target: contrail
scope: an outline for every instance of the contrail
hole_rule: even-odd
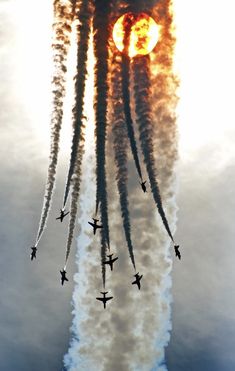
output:
[[[159,188],[158,183],[156,177],[155,160],[153,155],[154,151],[153,142],[153,131],[152,127],[153,127],[149,97],[151,88],[150,79],[150,61],[149,56],[141,56],[143,57],[135,58],[133,63],[134,79],[134,85],[135,107],[136,115],[140,133],[140,140],[145,163],[147,171],[154,200],[156,204],[166,230],[173,243],[174,241],[166,216],[163,207]]]
[[[124,106],[124,110],[127,128],[128,134],[129,139],[134,160],[135,164],[139,177],[142,182],[142,174],[138,155],[138,151],[135,136],[133,122],[131,114],[130,101],[130,58],[128,57],[128,53],[132,23],[133,20],[126,18],[123,27],[125,32],[124,35],[124,41],[123,39],[124,48],[122,56],[122,91]]]
[[[75,78],[75,105],[73,109],[73,133],[72,146],[70,160],[69,169],[66,182],[63,203],[63,209],[65,208],[67,201],[69,193],[71,181],[73,175],[75,171],[75,168],[77,153],[81,138],[81,134],[84,117],[84,101],[85,83],[87,76],[87,61],[89,38],[90,33],[91,17],[91,4],[90,0],[81,0],[80,5],[77,9],[74,4],[74,10],[77,14],[77,18],[79,22],[77,26],[77,70]]]
[[[123,224],[125,235],[131,261],[133,265],[134,269],[136,269],[135,261],[132,242],[131,235],[131,230],[129,213],[128,198],[127,182],[128,178],[127,159],[127,150],[128,146],[126,125],[123,113],[123,102],[120,101],[120,99],[122,88],[122,82],[120,56],[118,61],[118,55],[116,55],[116,61],[114,58],[112,65],[113,69],[112,84],[112,103],[113,107],[112,124],[112,130],[114,146],[115,160],[117,168],[117,172],[116,177],[119,193]]]
[[[106,142],[107,120],[108,90],[108,57],[108,46],[110,34],[109,16],[110,12],[110,4],[105,0],[94,0],[94,17],[93,21],[94,33],[94,52],[96,60],[95,67],[95,87],[96,91],[94,108],[95,110],[95,117],[96,151],[96,159],[97,163],[96,176],[97,193],[96,196],[96,210],[98,210],[98,205],[100,202],[101,219],[103,227],[101,230],[101,257],[102,269],[103,285],[105,288],[105,280],[106,270],[104,262],[106,258],[106,253],[107,247],[110,248],[108,217],[108,209],[106,177],[105,160],[105,146]]]
[[[65,77],[67,69],[66,64],[68,51],[70,44],[70,39],[72,19],[71,9],[72,5],[69,1],[66,4],[60,0],[55,0],[53,5],[54,7],[54,22],[53,26],[54,38],[52,46],[54,54],[53,59],[55,71],[52,81],[53,91],[51,126],[51,134],[50,157],[47,176],[43,207],[37,236],[35,246],[37,246],[45,228],[48,215],[50,208],[53,191],[55,184],[55,180],[59,148],[60,136],[63,114],[63,104],[65,92]]]

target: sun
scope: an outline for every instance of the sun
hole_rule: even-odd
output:
[[[131,28],[129,45],[128,54],[130,58],[134,57],[138,55],[146,55],[150,53],[156,45],[158,41],[159,35],[159,27],[152,17],[151,17],[145,13],[133,14],[135,13],[126,13],[117,20],[113,28],[113,39],[115,44],[119,51],[123,52],[124,48],[124,41],[125,29],[127,24],[131,24]]]

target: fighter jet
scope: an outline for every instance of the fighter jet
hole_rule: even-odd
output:
[[[104,264],[106,264],[110,265],[111,271],[113,271],[113,263],[119,258],[117,257],[112,259],[113,254],[108,255],[106,256],[110,259],[104,262]]]
[[[61,277],[61,283],[63,286],[64,282],[65,281],[69,281],[66,276],[66,272],[64,268],[63,271],[60,271]]]
[[[137,284],[139,291],[141,287],[140,282],[141,278],[142,280],[143,275],[140,276],[139,273],[138,271],[138,273],[133,276],[136,277],[135,281],[132,282],[132,284],[136,284],[136,286]]]
[[[97,222],[100,220],[93,218],[92,218],[94,222],[95,223],[89,222],[88,222],[93,228],[94,236],[96,234],[96,230],[99,228],[103,228],[103,226],[102,225],[98,225]]]
[[[106,308],[106,302],[112,299],[114,297],[106,297],[106,294],[108,294],[108,292],[102,292],[100,293],[104,296],[102,297],[96,297],[96,299],[103,302],[104,308],[105,310]]]
[[[31,251],[30,258],[31,256],[31,261],[35,258],[36,260],[36,255],[37,247],[35,246],[33,247],[31,247],[32,253]]]
[[[175,245],[174,247],[175,251],[175,256],[179,258],[180,261],[181,258],[181,254],[179,250],[180,245],[179,247],[179,245]]]
[[[59,221],[63,222],[64,217],[68,215],[69,214],[69,210],[66,214],[64,209],[60,209],[60,216],[55,219],[57,220],[61,220]]]
[[[142,182],[139,182],[141,186],[144,193],[146,193],[147,192],[146,185],[145,186],[146,181]]]

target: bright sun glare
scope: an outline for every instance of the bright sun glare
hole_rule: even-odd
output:
[[[130,37],[130,41],[129,50],[128,54],[131,58],[138,55],[145,55],[150,53],[153,49],[157,43],[159,36],[159,28],[155,21],[151,17],[144,13],[140,13],[136,15],[132,13],[127,13],[120,17],[116,22],[113,29],[113,37],[116,47],[122,52],[124,48],[124,44],[125,24],[128,18],[132,23]]]

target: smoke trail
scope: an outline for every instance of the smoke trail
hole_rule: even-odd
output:
[[[123,104],[120,100],[121,93],[122,89],[122,83],[120,69],[121,71],[120,61],[117,60],[118,56],[116,54],[116,61],[114,60],[112,64],[113,68],[112,83],[112,101],[113,107],[112,128],[114,147],[115,156],[115,160],[117,168],[117,172],[116,177],[118,186],[122,216],[125,235],[130,257],[133,265],[134,269],[136,269],[131,236],[131,230],[129,212],[128,199],[127,180],[128,176],[127,161],[127,147],[128,149],[126,134],[127,136],[126,124],[123,115]]]
[[[99,273],[100,266],[96,263],[99,261],[99,253],[93,242],[94,241],[93,236],[88,235],[88,226],[87,221],[91,214],[94,207],[95,195],[95,165],[94,156],[92,152],[95,148],[94,139],[86,136],[88,144],[84,157],[84,161],[82,167],[82,173],[81,196],[79,202],[79,221],[80,227],[77,242],[76,262],[78,267],[78,272],[74,277],[75,283],[75,287],[73,295],[73,313],[72,338],[67,353],[64,357],[64,364],[67,371],[71,371],[84,370],[88,371],[94,369],[89,365],[89,360],[85,360],[81,366],[80,361],[80,350],[82,354],[82,344],[81,340],[86,340],[80,338],[80,327],[82,328],[84,319],[90,316],[87,299],[87,294],[93,295],[89,300],[93,303],[95,302],[94,295],[94,292],[98,292],[99,286],[89,288],[90,279],[89,275],[92,271],[92,276],[96,278],[96,283],[98,283],[97,277]]]
[[[164,190],[168,189],[167,198],[174,197],[175,189],[174,185],[175,179],[174,167],[171,166],[178,159],[177,148],[177,135],[176,114],[175,110],[178,100],[176,92],[179,82],[172,70],[173,60],[173,54],[175,42],[175,38],[172,32],[172,15],[169,10],[171,6],[171,0],[160,0],[152,15],[158,22],[161,28],[161,36],[157,45],[156,52],[151,55],[152,62],[155,67],[151,72],[151,84],[156,87],[152,89],[151,104],[154,115],[157,119],[157,123],[152,127],[154,132],[153,138],[155,150],[157,153],[157,158],[162,158],[158,165],[159,185],[163,195]]]
[[[124,111],[125,115],[128,134],[129,139],[133,156],[138,174],[142,182],[142,176],[141,169],[139,161],[138,152],[134,131],[133,123],[131,115],[130,102],[130,93],[129,89],[130,83],[130,60],[127,54],[128,54],[130,36],[133,19],[129,19],[129,17],[125,17],[123,27],[125,31],[123,43],[124,43],[124,48],[122,56],[122,91],[124,106]]]
[[[136,173],[133,171],[130,176],[130,188],[129,197],[131,212],[136,220],[132,228],[134,242],[138,241],[140,248],[135,250],[136,259],[140,262],[143,279],[141,292],[134,290],[131,284],[130,271],[125,249],[118,250],[118,274],[113,273],[110,282],[111,295],[115,297],[105,309],[97,303],[94,297],[99,287],[97,276],[98,272],[96,262],[98,254],[95,244],[87,243],[87,247],[77,255],[77,261],[79,273],[75,278],[77,283],[73,297],[74,311],[73,329],[74,335],[70,345],[69,351],[64,360],[67,371],[87,370],[106,371],[141,371],[152,370],[165,371],[164,360],[164,348],[169,341],[170,321],[170,306],[169,293],[171,282],[169,274],[171,269],[171,261],[169,257],[169,240],[168,236],[156,219],[156,207],[142,192],[138,192],[138,185],[132,179]],[[162,196],[169,211],[169,221],[172,227],[175,222],[175,201],[172,197],[175,185],[171,183],[175,159],[172,155],[175,149],[175,127],[172,120],[168,127],[169,114],[174,108],[172,101],[172,89],[167,82],[171,73],[171,64],[164,71],[164,78],[160,77],[161,72],[156,77],[152,71],[162,67],[168,53],[172,53],[172,47],[166,48],[171,34],[166,32],[171,23],[165,21],[169,16],[169,9],[164,8],[169,2],[159,0],[160,5],[157,9],[157,18],[162,22],[164,41],[158,50],[161,60],[155,54],[153,65],[151,69],[151,80],[154,85],[154,95],[149,97],[154,113],[154,135],[156,135],[156,126],[160,125],[159,131],[164,131],[164,139],[168,139],[164,148],[164,161],[158,157],[159,168],[163,169],[165,161],[168,167],[160,173],[162,184]],[[109,206],[110,222],[113,234],[112,247],[123,245],[124,241],[120,232],[121,220],[120,216],[117,212],[119,201],[114,187],[110,187],[109,197],[112,201]],[[115,176],[113,159],[111,149],[107,145],[107,176],[108,184],[112,184]],[[83,213],[86,205],[89,214],[92,207],[92,203],[89,196],[92,192],[92,181],[87,181],[86,201],[83,205]],[[87,224],[87,215],[83,221],[83,231],[85,232]],[[164,88],[155,82],[163,80]],[[90,169],[90,161],[87,161],[85,169]],[[147,223],[147,229],[138,228]],[[110,144],[109,137],[106,143]],[[163,152],[163,139],[161,149]],[[81,242],[85,244],[87,240]]]
[[[148,174],[152,192],[154,199],[166,230],[173,243],[174,241],[166,216],[163,208],[162,203],[159,187],[156,178],[155,162],[153,154],[154,153],[153,142],[153,136],[152,121],[150,104],[149,100],[150,88],[150,71],[149,62],[150,64],[149,55],[144,57],[135,58],[133,63],[134,79],[135,112],[136,110],[137,121],[139,128],[141,145],[145,163]]]
[[[71,182],[72,182],[71,202],[70,211],[70,217],[68,231],[68,236],[66,248],[65,269],[66,271],[66,266],[69,256],[72,243],[73,239],[74,232],[76,220],[78,205],[78,201],[80,188],[81,178],[81,171],[82,159],[84,151],[84,145],[83,143],[84,139],[82,136],[81,140],[82,138],[76,157],[76,163],[74,167],[74,171],[75,173],[72,178]]]
[[[138,185],[134,181],[131,185],[130,198],[130,204],[135,220],[133,227],[133,236],[138,243],[139,248],[135,254],[141,266],[141,272],[144,276],[140,293],[131,284],[130,267],[127,257],[126,249],[119,248],[118,253],[119,258],[116,272],[112,272],[112,278],[109,282],[109,292],[114,298],[107,306],[106,310],[95,299],[99,286],[97,263],[98,256],[95,244],[90,245],[89,241],[84,249],[79,251],[79,256],[77,261],[79,273],[75,278],[77,283],[74,295],[74,316],[73,327],[74,335],[65,362],[67,371],[87,370],[108,371],[128,371],[165,370],[165,368],[155,367],[156,361],[162,362],[164,355],[163,348],[169,340],[169,334],[165,330],[165,316],[169,309],[169,304],[165,297],[165,292],[168,288],[170,282],[165,282],[171,268],[171,262],[166,258],[165,231],[158,227],[155,216],[155,208],[151,201],[142,192],[138,192]],[[110,221],[115,242],[114,246],[122,246],[125,242],[120,231],[122,221],[120,216],[117,212],[119,202],[116,190],[111,186],[111,195],[112,202],[109,207]],[[107,179],[113,183],[115,172],[112,156],[107,157]],[[88,200],[83,205],[83,213],[90,205],[90,195],[92,191],[89,186],[87,193]],[[148,219],[148,228],[144,231],[137,226],[145,224]],[[87,218],[84,218],[83,227],[86,231]],[[89,168],[91,162],[87,161],[85,168]],[[79,235],[79,241],[83,237]],[[111,274],[108,270],[107,275]]]
[[[81,140],[81,134],[84,116],[83,111],[84,105],[84,101],[85,83],[87,76],[87,58],[89,38],[91,21],[91,7],[90,0],[83,0],[80,2],[80,6],[77,10],[74,3],[74,11],[77,12],[77,17],[79,22],[77,26],[77,70],[75,78],[75,105],[73,109],[73,136],[71,153],[69,169],[67,177],[64,196],[63,203],[63,208],[65,208],[67,201],[72,177],[75,172],[75,167],[78,147]]]
[[[58,158],[60,135],[63,113],[63,103],[65,92],[65,75],[67,70],[66,66],[68,50],[70,43],[70,38],[72,18],[71,9],[72,4],[68,1],[65,5],[61,0],[55,0],[53,5],[54,7],[54,18],[55,20],[53,26],[54,38],[52,46],[54,54],[53,59],[55,71],[52,82],[53,92],[51,127],[51,134],[50,157],[45,191],[43,207],[37,236],[35,245],[36,247],[41,237],[46,226],[46,223],[50,207],[55,182],[56,170]]]
[[[97,166],[96,173],[96,183],[97,187],[96,202],[96,210],[98,210],[98,205],[100,202],[101,218],[103,227],[101,230],[101,250],[102,270],[103,284],[105,288],[105,273],[106,271],[104,262],[105,260],[107,247],[110,247],[108,217],[108,208],[106,184],[105,153],[107,122],[108,86],[108,44],[110,35],[109,22],[110,4],[105,0],[95,0],[94,3],[95,7],[93,24],[94,30],[94,52],[96,60],[95,69],[95,84],[96,92],[94,108],[95,110],[95,117],[96,155]]]

